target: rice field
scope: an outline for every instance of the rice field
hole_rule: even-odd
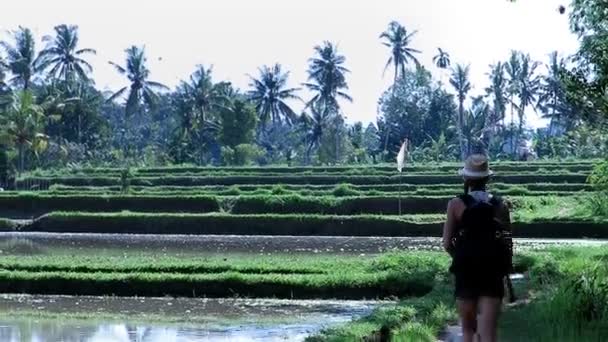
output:
[[[453,319],[449,292],[448,257],[438,249],[447,201],[463,191],[456,164],[410,165],[401,175],[386,165],[367,167],[250,167],[235,168],[181,167],[135,169],[75,169],[36,171],[19,177],[14,188],[0,193],[0,228],[9,239],[0,244],[0,292],[48,295],[84,295],[277,298],[292,299],[402,299],[407,303],[391,309],[382,309],[345,327],[325,332],[311,339],[330,340],[337,336],[369,336],[385,325],[389,315],[399,318],[388,325],[399,336],[414,336],[415,331],[437,335],[442,325]],[[547,247],[534,241],[576,241],[580,239],[608,239],[608,220],[592,216],[584,203],[595,191],[585,182],[594,165],[592,161],[546,162],[526,163],[507,162],[494,164],[496,175],[489,189],[511,202],[514,235],[537,250]],[[28,235],[61,242],[38,250],[38,245],[28,245]],[[533,267],[529,258],[518,256],[516,270],[528,273]],[[95,246],[80,246],[78,241],[87,241]],[[146,245],[133,249],[121,247],[128,245]]]

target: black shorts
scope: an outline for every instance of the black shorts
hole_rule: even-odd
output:
[[[474,300],[480,297],[503,298],[504,294],[504,277],[499,275],[476,274],[474,273],[469,274],[465,273],[455,273],[455,297],[458,299],[470,299]]]

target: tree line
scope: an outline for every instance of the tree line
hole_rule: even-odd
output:
[[[469,65],[452,65],[449,53],[439,47],[431,63],[449,77],[447,84],[436,80],[418,58],[421,52],[412,46],[412,37],[417,34],[392,21],[379,36],[379,42],[387,47],[385,72],[392,71],[393,84],[379,97],[377,123],[346,123],[342,103],[350,101],[347,60],[335,43],[326,41],[316,46],[308,62],[307,79],[298,86],[290,85],[290,73],[279,64],[262,66],[251,76],[248,89],[238,89],[228,82],[214,80],[212,67],[200,65],[173,89],[151,79],[144,47],[132,46],[125,50],[125,60],[109,62],[124,79],[124,86],[111,94],[98,90],[91,76],[93,69],[88,60],[97,50],[80,46],[78,26],[64,24],[55,27],[53,34],[42,38],[43,48],[37,51],[38,42],[29,28],[20,27],[11,33],[10,39],[0,42],[0,169],[21,171],[38,167],[125,165],[163,165],[187,163],[202,165],[371,163],[392,160],[404,138],[410,140],[411,158],[422,161],[458,160],[479,149],[497,158],[514,159],[522,157],[523,146],[532,140],[533,146],[526,154],[536,153],[540,157],[593,157],[607,152],[606,137],[601,132],[601,103],[585,101],[593,89],[586,77],[599,70],[582,70],[585,47],[591,50],[583,32],[580,58],[563,59],[554,52],[544,65],[522,52],[514,51],[504,60],[488,67],[488,82],[482,93],[472,96]],[[533,131],[527,128],[526,116],[533,109],[551,121],[547,129]],[[292,106],[301,101],[305,108],[297,113]],[[308,89],[309,98],[301,97],[302,89]]]

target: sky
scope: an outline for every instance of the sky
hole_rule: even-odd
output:
[[[513,3],[506,0],[170,0],[137,1],[133,0],[21,0],[7,2],[0,13],[0,37],[6,38],[5,32],[21,25],[31,28],[38,37],[51,34],[54,26],[62,23],[79,25],[80,31],[80,47],[97,49],[97,55],[89,58],[94,68],[93,76],[100,89],[117,90],[128,83],[107,62],[112,61],[124,65],[124,50],[131,45],[145,46],[152,79],[173,87],[192,73],[197,64],[212,65],[214,81],[229,81],[242,90],[247,90],[250,80],[249,75],[256,76],[260,66],[279,63],[290,72],[290,86],[297,87],[306,80],[307,61],[313,54],[313,47],[327,40],[337,43],[340,51],[346,56],[346,65],[351,71],[347,78],[354,102],[341,104],[347,121],[375,122],[378,114],[378,99],[391,83],[391,69],[383,76],[383,69],[389,57],[389,49],[381,44],[379,36],[392,20],[398,20],[409,31],[417,30],[411,46],[422,51],[418,58],[438,79],[449,80],[446,71],[434,67],[432,60],[439,47],[449,52],[453,63],[470,64],[473,87],[470,95],[480,95],[488,84],[487,72],[490,64],[507,59],[511,49],[526,51],[535,59],[546,62],[552,50],[568,56],[578,48],[577,38],[569,32],[567,14],[558,14],[558,6],[568,6],[568,0],[518,0]],[[530,111],[527,122],[534,127],[542,126],[545,122]],[[295,101],[292,106],[298,110],[303,105]],[[299,94],[306,99],[311,95],[303,91]]]

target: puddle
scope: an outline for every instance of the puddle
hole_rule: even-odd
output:
[[[0,340],[5,342],[44,341],[122,342],[173,341],[300,341],[324,328],[344,323],[368,314],[378,305],[391,302],[367,301],[296,300],[243,299],[132,298],[10,295],[1,295],[0,300]]]

